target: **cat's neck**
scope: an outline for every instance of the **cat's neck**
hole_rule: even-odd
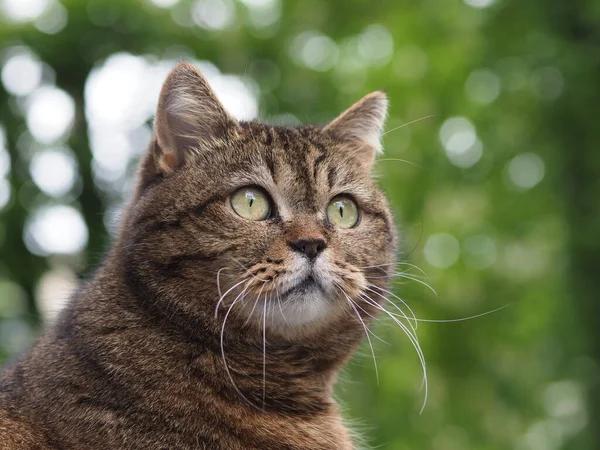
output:
[[[209,328],[191,331],[194,325],[202,328],[202,323],[190,324],[188,318],[159,314],[150,307],[152,301],[139,296],[126,281],[113,258],[109,258],[93,280],[81,291],[63,316],[59,327],[86,348],[86,357],[95,359],[94,363],[131,390],[165,401],[172,392],[185,392],[187,398],[202,402],[202,396],[217,396],[227,402],[236,402],[249,408],[289,414],[315,413],[332,407],[331,392],[336,373],[343,360],[333,349],[326,350],[327,344],[323,342],[321,348],[296,344],[271,342],[245,337],[241,334],[225,335],[222,346],[219,334]]]

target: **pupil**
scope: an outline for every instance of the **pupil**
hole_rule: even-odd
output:
[[[345,217],[344,216],[344,210],[343,206],[340,205],[339,208],[339,213],[341,218]]]
[[[253,194],[249,193],[248,192],[247,196],[249,203],[249,208],[252,208],[252,206],[254,202],[255,199]]]

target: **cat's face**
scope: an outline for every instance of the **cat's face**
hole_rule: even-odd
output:
[[[156,138],[141,170],[139,188],[123,228],[120,246],[131,275],[150,297],[162,303],[157,307],[166,314],[178,314],[208,326],[222,324],[227,316],[232,326],[265,329],[287,337],[306,336],[336,322],[366,320],[375,313],[381,296],[373,285],[381,288],[394,267],[395,227],[385,198],[372,182],[370,172],[385,112],[385,96],[381,93],[371,94],[326,127],[282,128],[256,123],[237,123],[226,114],[200,75],[190,65],[181,65],[172,72],[163,89],[156,121]]]

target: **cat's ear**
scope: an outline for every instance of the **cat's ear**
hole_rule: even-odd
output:
[[[382,91],[376,91],[364,97],[323,128],[335,138],[349,144],[348,151],[356,152],[357,159],[368,167],[372,165],[377,153],[382,153],[381,138],[387,112],[388,102],[386,94]]]
[[[163,85],[160,95],[154,125],[155,134],[154,155],[155,168],[164,173],[170,172],[183,165],[186,159],[192,152],[204,149],[208,149],[215,140],[226,134],[229,128],[237,126],[237,122],[228,114],[198,69],[191,64],[183,62],[176,66],[169,74]]]

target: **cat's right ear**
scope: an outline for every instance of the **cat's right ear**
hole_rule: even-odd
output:
[[[163,85],[160,95],[154,125],[155,137],[152,150],[155,170],[164,174],[169,173],[184,165],[186,160],[196,151],[209,150],[216,140],[225,135],[230,128],[237,126],[237,122],[226,111],[198,69],[191,64],[184,62],[176,66],[169,74]]]

